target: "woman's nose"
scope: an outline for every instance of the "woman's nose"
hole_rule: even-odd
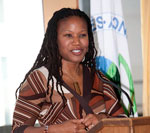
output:
[[[73,38],[73,42],[75,45],[79,44],[80,40],[79,41],[79,37],[75,37]]]

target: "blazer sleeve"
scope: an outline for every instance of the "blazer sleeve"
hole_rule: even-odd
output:
[[[42,104],[45,99],[46,95],[47,85],[46,86],[47,82],[46,79],[42,73],[40,71],[36,70],[32,72],[31,72],[25,81],[21,86],[20,90],[19,91],[19,95],[17,101],[16,99],[16,103],[13,116],[12,133],[23,133],[25,129],[29,126],[33,126],[38,118],[41,111]]]

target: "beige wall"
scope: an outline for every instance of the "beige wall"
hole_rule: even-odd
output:
[[[67,7],[74,8],[78,8],[78,0],[43,0],[43,9],[44,23],[44,27],[46,30],[47,24],[49,20],[52,16],[55,11],[61,9],[59,8]]]

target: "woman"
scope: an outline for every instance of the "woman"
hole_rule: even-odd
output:
[[[53,17],[50,19],[43,43],[42,47],[32,68],[26,75],[24,80],[21,84],[19,88],[19,96],[16,102],[16,106],[14,112],[12,133],[43,133],[41,132],[49,133],[53,132],[60,133],[68,133],[79,132],[83,133],[90,129],[99,122],[102,118],[111,117],[125,116],[123,109],[120,105],[113,89],[110,85],[104,83],[98,78],[95,66],[96,48],[95,50],[91,25],[89,17],[83,12],[78,9],[64,8],[54,13]],[[35,121],[38,120],[41,126],[39,127],[34,127]],[[100,72],[98,72],[104,80],[109,80]]]

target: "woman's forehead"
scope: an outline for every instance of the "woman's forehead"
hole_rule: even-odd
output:
[[[80,20],[86,22],[86,21],[83,17],[77,16],[71,16],[63,18],[58,21],[58,24],[62,22],[67,22],[68,21],[75,20],[79,21]]]
[[[70,25],[74,25],[74,24],[78,26],[80,25],[81,26],[85,28],[87,28],[87,22],[85,21],[86,20],[81,17],[77,16],[69,16],[71,17],[67,17],[65,18],[60,20],[57,24],[57,26],[58,28],[63,27],[69,27]]]

